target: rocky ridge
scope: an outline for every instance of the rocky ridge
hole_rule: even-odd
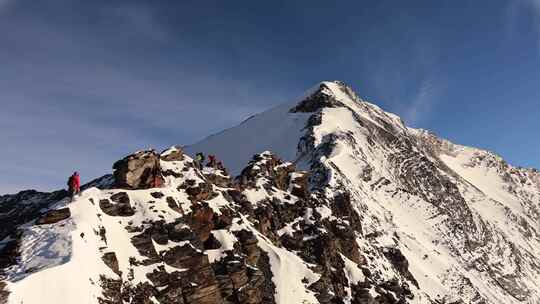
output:
[[[200,150],[222,156],[225,163],[238,164],[237,158],[251,159],[246,166],[229,168],[238,175],[207,167],[200,171],[192,159],[176,146],[163,152],[139,151],[115,163],[113,175],[103,177],[87,185],[81,196],[70,203],[63,192],[47,193],[23,192],[15,196],[0,196],[1,217],[11,224],[2,226],[1,266],[0,303],[71,303],[85,301],[92,303],[472,303],[535,303],[540,297],[536,289],[540,281],[539,239],[540,175],[535,169],[514,168],[492,153],[451,143],[425,131],[407,128],[398,117],[360,99],[350,87],[340,82],[324,82],[300,102],[255,116],[241,125],[187,148],[188,152]],[[245,132],[270,121],[287,126],[299,126],[299,130],[285,130],[288,135],[268,134],[268,138],[290,139],[290,134],[300,134],[289,143],[260,142],[236,151],[231,138],[246,139]],[[43,287],[50,277],[59,282],[54,286]],[[263,147],[275,150],[254,154],[250,153]],[[73,277],[66,278],[61,274],[72,271]]]

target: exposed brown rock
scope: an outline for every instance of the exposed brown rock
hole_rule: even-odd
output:
[[[418,288],[418,283],[414,277],[410,272],[408,268],[410,264],[406,258],[398,248],[384,248],[383,252],[385,256],[404,277],[411,282]]]
[[[71,213],[69,208],[60,208],[62,209],[51,210],[46,213],[40,218],[36,221],[36,224],[39,225],[50,224],[58,222],[66,219],[70,217]]]
[[[261,254],[261,251],[257,244],[258,244],[258,240],[252,232],[247,230],[240,230],[235,233],[235,237],[236,236],[240,242],[242,247],[242,251],[246,254],[247,257],[246,262],[249,264],[254,266],[257,265]]]
[[[0,281],[0,304],[6,304],[8,303],[9,291],[7,290],[5,282]]]
[[[306,98],[293,108],[289,110],[291,113],[304,112],[310,113],[315,112],[322,108],[326,108],[339,106],[340,104],[333,95],[326,93],[327,87],[325,84],[321,83],[318,90],[317,90],[311,95]]]
[[[115,187],[127,189],[147,189],[155,187],[157,182],[163,185],[163,180],[159,160],[159,155],[153,150],[149,150],[147,151],[141,151],[128,156],[123,159],[116,162],[113,166],[114,171],[113,176],[114,174]]]
[[[233,187],[233,181],[230,176],[214,173],[210,173],[208,174],[204,174],[208,181],[215,185],[219,187],[225,188],[229,188]]]
[[[175,146],[166,150],[161,153],[160,158],[163,161],[180,161],[184,160],[184,153],[180,147]]]
[[[167,203],[169,208],[178,212],[183,215],[184,215],[184,211],[179,205],[173,197],[168,196],[166,197],[166,201]]]
[[[123,273],[119,270],[119,266],[117,258],[115,253],[113,252],[106,252],[102,257],[102,259],[107,266],[115,273],[119,276],[123,275],[121,274]]]
[[[122,279],[114,279],[108,278],[102,275],[99,283],[102,289],[103,289],[102,296],[98,298],[99,304],[111,304],[122,303]]]
[[[291,194],[303,199],[308,199],[309,197],[309,173],[307,172],[297,172],[293,174],[289,173],[291,176],[289,184],[289,187]]]
[[[150,194],[153,198],[158,199],[162,198],[165,195],[161,192],[157,191],[155,192],[151,192]]]
[[[103,199],[99,201],[99,205],[103,212],[108,215],[113,216],[131,216],[135,214],[135,210],[132,208],[128,194],[125,192],[120,192],[111,196],[110,199]]]
[[[211,183],[205,182],[200,182],[198,183],[194,180],[187,180],[184,184],[179,187],[180,191],[182,188],[189,196],[190,200],[195,201],[200,201],[207,200],[214,196],[213,188]]]
[[[191,206],[192,212],[187,216],[186,221],[187,223],[203,243],[207,240],[211,232],[214,228],[214,214],[213,210],[209,207],[207,203],[198,203]]]

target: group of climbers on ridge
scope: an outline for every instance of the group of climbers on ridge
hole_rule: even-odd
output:
[[[222,162],[217,160],[216,156],[212,154],[208,154],[208,162],[206,163],[206,167],[208,167],[220,170],[226,172],[226,170]],[[201,170],[203,169],[204,165],[205,157],[203,153],[201,152],[197,152],[195,158],[195,163],[197,168]]]

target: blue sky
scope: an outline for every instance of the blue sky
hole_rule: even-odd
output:
[[[495,151],[514,165],[540,168],[540,144],[538,140],[540,106],[540,0],[486,1],[143,1],[70,1],[0,0],[0,160],[0,194],[27,188],[49,190],[63,187],[67,175],[77,168],[86,180],[109,172],[113,162],[132,151],[147,147],[164,148],[171,145],[191,143],[209,134],[234,125],[250,115],[294,99],[319,81],[339,79],[349,83],[363,98],[403,117],[409,125],[428,129],[453,141]]]

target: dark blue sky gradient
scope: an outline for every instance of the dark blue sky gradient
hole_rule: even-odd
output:
[[[48,190],[63,187],[66,176],[77,168],[86,180],[108,172],[112,163],[129,152],[146,147],[164,148],[173,144],[186,144],[236,124],[252,114],[294,99],[321,80],[342,80],[352,85],[363,98],[403,117],[409,125],[428,129],[455,142],[496,151],[514,165],[540,168],[540,145],[538,140],[540,105],[540,0],[488,1],[71,1],[0,0],[0,139],[1,143],[0,194],[26,188]]]

